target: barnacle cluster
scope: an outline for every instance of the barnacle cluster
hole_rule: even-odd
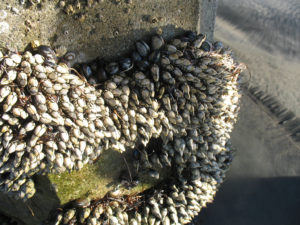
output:
[[[51,49],[46,46],[37,46],[37,52],[9,53],[1,56],[0,81],[0,107],[1,111],[0,126],[1,133],[0,144],[0,191],[24,200],[32,197],[35,192],[34,183],[30,177],[35,174],[58,173],[68,170],[81,169],[84,164],[92,163],[100,156],[102,151],[111,149],[123,152],[130,148],[135,148],[139,145],[146,146],[153,137],[162,141],[162,147],[151,153],[139,147],[138,168],[148,171],[150,176],[159,177],[157,168],[171,167],[175,173],[171,183],[157,187],[153,193],[136,196],[135,200],[123,201],[110,198],[90,204],[66,209],[64,213],[59,213],[55,219],[55,224],[184,224],[190,221],[207,203],[211,202],[218,186],[223,181],[225,172],[231,162],[232,152],[228,145],[229,135],[237,118],[239,97],[238,78],[242,67],[234,61],[230,50],[223,47],[220,42],[212,43],[206,40],[204,35],[188,32],[185,36],[174,39],[167,43],[158,35],[153,36],[150,47],[145,41],[136,42],[136,51],[128,58],[106,64],[96,70],[97,77],[93,77],[92,71],[85,68],[87,79],[68,66],[68,56],[63,58],[60,63]]]

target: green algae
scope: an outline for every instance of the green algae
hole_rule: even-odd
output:
[[[106,193],[113,189],[118,185],[117,181],[122,171],[128,171],[124,160],[124,156],[129,163],[130,169],[132,172],[131,160],[128,154],[124,155],[112,150],[109,150],[104,152],[98,160],[93,164],[86,165],[79,171],[66,172],[59,174],[49,174],[48,177],[50,181],[56,188],[56,194],[62,205],[72,200],[83,198],[98,199],[104,197]],[[121,189],[123,194],[130,194],[139,193],[150,188],[160,182],[162,178],[158,180],[154,180],[145,174],[139,174],[139,178],[140,184],[130,190]],[[164,174],[168,174],[165,171]]]

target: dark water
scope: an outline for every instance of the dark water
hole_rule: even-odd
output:
[[[225,181],[216,195],[214,202],[202,211],[194,223],[204,225],[300,225],[300,143],[290,139],[290,134],[283,129],[274,118],[267,114],[263,106],[259,107],[253,100],[246,95],[242,99],[240,117],[232,135],[232,141],[237,150],[236,157]],[[300,113],[300,0],[219,0],[218,10],[215,33],[215,38],[232,47],[238,58],[248,66],[252,73],[252,77],[249,83],[253,86],[257,86],[267,94],[273,96],[287,109],[291,110],[299,119]]]

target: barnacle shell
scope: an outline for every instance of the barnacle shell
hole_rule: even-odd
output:
[[[112,202],[108,199],[99,203],[93,202],[85,207],[66,208],[64,213],[58,215],[55,224],[70,223],[97,224],[96,220],[102,224],[142,224],[186,224],[208,203],[212,201],[218,187],[222,182],[232,157],[228,142],[230,133],[237,118],[239,93],[238,84],[238,76],[241,70],[228,51],[223,51],[221,44],[213,45],[206,41],[203,35],[196,35],[190,32],[180,39],[174,39],[165,45],[163,39],[157,36],[153,38],[152,50],[156,51],[153,56],[146,41],[136,42],[136,51],[131,58],[123,59],[120,63],[112,62],[106,65],[96,66],[83,75],[87,77],[97,76],[102,82],[100,89],[89,83],[84,77],[70,72],[70,68],[65,64],[57,64],[52,50],[44,46],[40,47],[40,54],[25,52],[19,56],[10,52],[2,59],[1,66],[6,69],[0,80],[0,84],[14,84],[14,89],[4,85],[0,89],[0,106],[2,110],[0,128],[1,132],[0,145],[0,191],[25,200],[32,197],[35,192],[34,183],[31,179],[32,174],[58,173],[68,170],[81,169],[84,164],[91,163],[98,158],[103,150],[112,149],[122,152],[129,148],[135,148],[138,140],[146,147],[152,138],[159,138],[162,143],[160,151],[151,154],[141,149],[139,160],[141,167],[151,178],[160,179],[159,169],[172,166],[174,173],[172,183],[158,188],[154,194],[140,194],[136,201],[137,213],[130,213],[130,204]],[[138,199],[143,199],[146,204],[140,205]],[[96,203],[103,209],[98,213]],[[129,210],[120,211],[120,207]],[[47,61],[52,60],[51,66]],[[103,212],[105,216],[99,217]],[[146,59],[151,56],[151,61]]]

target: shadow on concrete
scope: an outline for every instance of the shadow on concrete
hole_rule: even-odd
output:
[[[143,40],[147,42],[150,46],[152,36],[157,33],[157,28],[152,28],[148,30],[144,29],[134,29],[127,33],[121,33],[115,37],[103,37],[96,39],[91,39],[88,43],[88,47],[83,49],[72,46],[67,50],[73,51],[77,54],[76,61],[80,63],[90,61],[98,57],[103,58],[108,61],[116,61],[124,57],[130,57],[132,52],[135,51],[135,42],[139,40]],[[161,26],[162,34],[163,38],[167,41],[174,37],[182,35],[186,32],[183,28],[179,28],[172,24],[168,24]],[[76,33],[75,27],[72,27],[72,22],[71,20],[69,25],[68,23],[69,32]],[[58,26],[56,33],[61,33],[62,28]],[[57,40],[54,44],[59,43]],[[63,39],[63,35],[59,38]],[[67,24],[65,22],[64,26]]]
[[[233,0],[223,0],[219,2],[218,9],[218,16],[223,19],[233,24],[238,29],[246,33],[250,41],[268,52],[279,51],[287,57],[294,58],[298,58],[300,50],[299,39],[300,24],[297,17],[299,10],[299,4],[298,0],[289,0],[285,1],[279,0],[274,0],[270,1],[266,0],[263,1],[259,0],[250,1],[244,0],[237,1]]]
[[[34,176],[33,178],[35,183],[36,191],[35,195],[30,199],[25,202],[21,200],[15,200],[11,198],[4,194],[0,194],[0,208],[2,213],[22,223],[18,224],[28,224],[32,225],[39,224],[47,218],[50,210],[59,206],[60,204],[59,200],[49,180],[46,176]]]
[[[279,177],[275,178],[233,178],[224,182],[220,189],[217,193],[214,202],[202,211],[194,223],[198,225],[255,225],[296,225],[300,224],[300,216],[299,212],[300,200],[300,177]]]

